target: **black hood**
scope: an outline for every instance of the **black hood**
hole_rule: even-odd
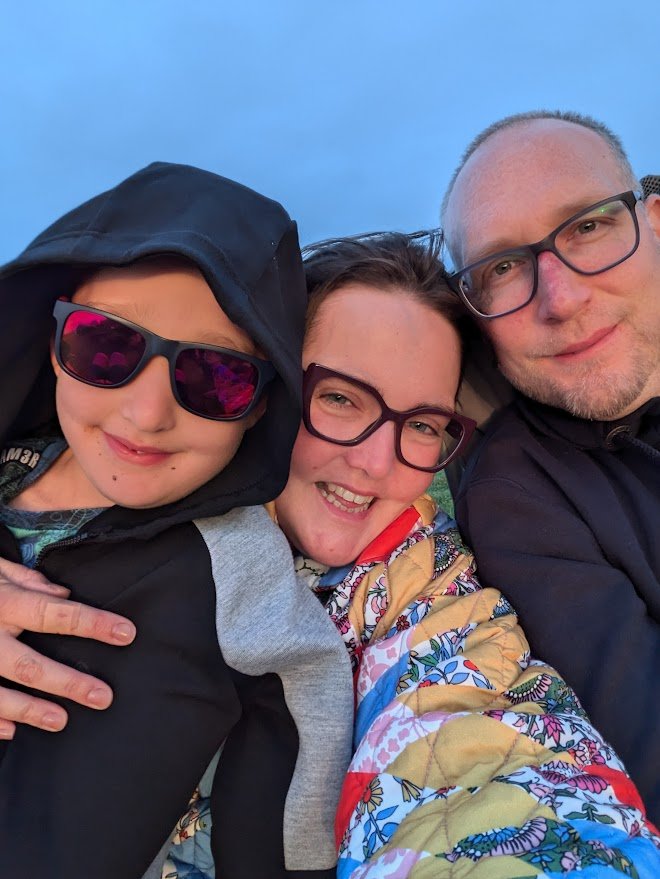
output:
[[[59,295],[72,294],[89,273],[100,266],[121,266],[155,255],[176,255],[191,261],[200,270],[225,313],[253,339],[278,372],[277,378],[268,386],[267,412],[245,436],[235,457],[223,471],[187,498],[157,510],[127,510],[114,506],[95,519],[94,531],[148,525],[157,518],[161,526],[188,518],[221,514],[236,506],[259,504],[276,497],[286,483],[291,449],[300,420],[301,353],[306,295],[296,227],[280,205],[229,179],[189,166],[156,162],[65,215],[34,240],[18,258],[0,270],[0,360],[0,441],[31,437],[55,418],[54,378],[49,359],[49,342],[53,329],[52,308]]]

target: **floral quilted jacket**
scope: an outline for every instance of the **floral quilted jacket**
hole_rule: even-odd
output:
[[[345,783],[336,823],[339,852],[338,879],[468,877],[472,879],[526,877],[660,877],[660,838],[645,816],[641,799],[616,754],[592,726],[571,689],[555,670],[529,656],[528,646],[513,609],[498,590],[479,587],[472,555],[464,548],[453,522],[424,497],[366,551],[352,568],[325,573],[314,588],[326,595],[328,608],[353,658],[357,708],[353,760]]]

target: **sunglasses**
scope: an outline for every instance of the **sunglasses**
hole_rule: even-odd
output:
[[[64,372],[83,383],[100,388],[118,388],[131,382],[155,356],[163,356],[168,360],[172,392],[177,402],[187,411],[204,418],[220,421],[233,421],[246,417],[256,405],[265,387],[277,374],[271,362],[222,347],[169,340],[131,322],[101,310],[60,299],[56,302],[53,313],[57,323],[54,346],[56,360]]]

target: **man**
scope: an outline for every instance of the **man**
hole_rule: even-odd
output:
[[[660,818],[660,261],[660,195],[649,195],[645,201],[618,138],[600,123],[578,114],[539,112],[509,117],[483,131],[468,149],[445,197],[442,214],[450,251],[458,270],[451,283],[472,311],[503,373],[520,394],[514,403],[494,418],[463,479],[457,499],[457,517],[466,540],[475,548],[482,581],[500,587],[517,609],[534,653],[558,668],[577,692],[593,722],[618,751],[641,792],[653,821]]]

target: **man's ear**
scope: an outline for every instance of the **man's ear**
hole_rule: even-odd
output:
[[[651,194],[646,197],[644,203],[646,212],[651,226],[655,233],[656,238],[660,239],[660,194]]]
[[[246,430],[248,430],[254,426],[266,412],[267,406],[267,396],[264,394],[257,405],[247,417],[246,420]]]

